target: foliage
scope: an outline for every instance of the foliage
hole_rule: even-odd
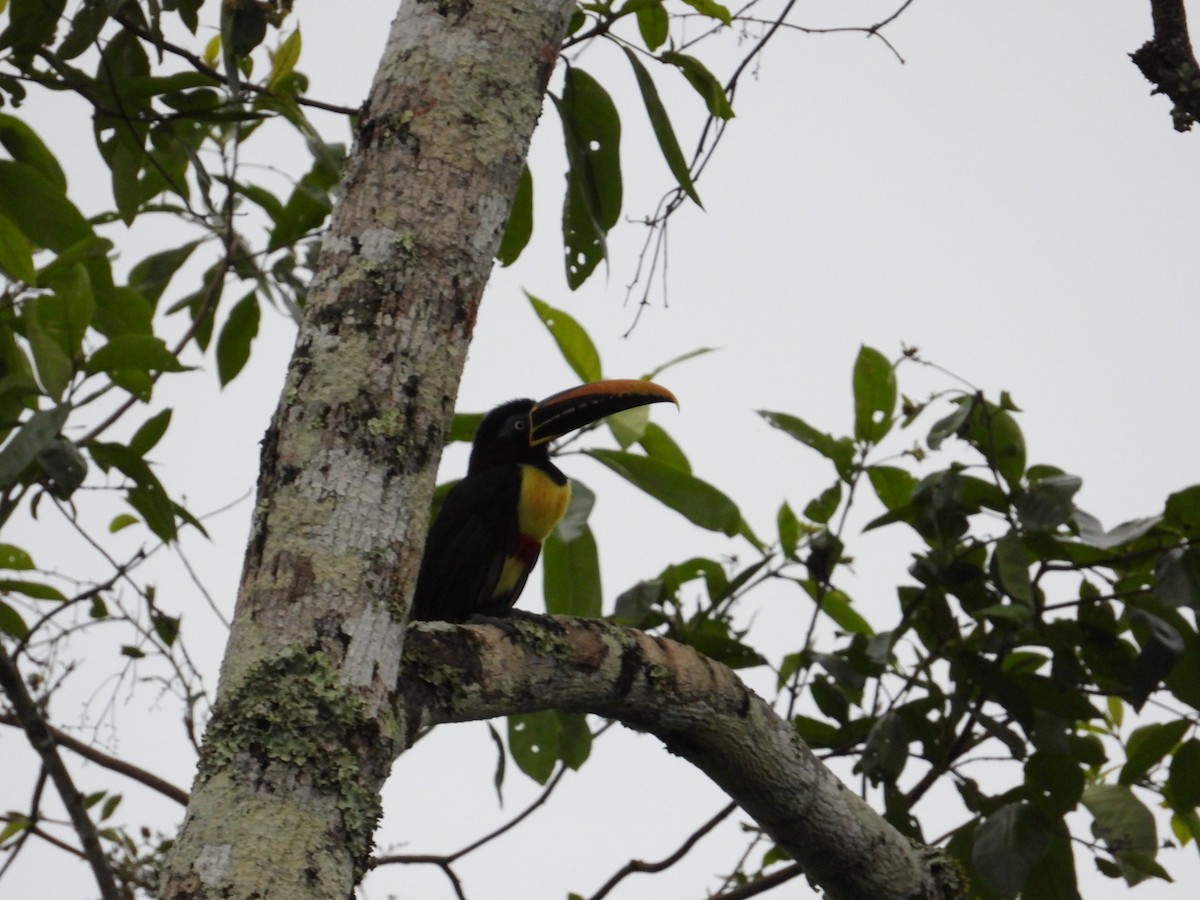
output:
[[[733,498],[695,473],[684,449],[644,408],[608,420],[609,447],[592,430],[577,438],[591,458],[692,524],[736,542],[736,558],[691,557],[668,564],[618,594],[612,618],[685,643],[734,668],[769,667],[795,733],[829,760],[846,759],[895,827],[918,839],[945,843],[983,897],[1071,897],[1077,894],[1072,845],[1086,846],[1102,872],[1131,884],[1168,876],[1156,857],[1162,828],[1184,845],[1200,840],[1200,642],[1195,621],[1200,602],[1200,485],[1172,494],[1157,514],[1107,530],[1074,503],[1082,481],[1063,469],[1030,461],[1012,398],[956,389],[917,402],[900,393],[899,376],[922,361],[910,350],[897,362],[865,346],[852,367],[853,404],[844,433],[823,431],[790,412],[763,411],[763,421],[831,463],[830,481],[803,503],[780,497],[771,536],[753,529]],[[302,310],[344,154],[309,123],[308,78],[300,71],[301,31],[284,26],[289,3],[225,2],[216,37],[199,39],[201,0],[138,2],[9,0],[0,50],[0,275],[0,643],[50,704],[54,655],[76,622],[121,624],[113,656],[130,663],[151,655],[167,660],[190,727],[205,716],[205,696],[186,653],[180,619],[127,576],[157,547],[202,524],[160,478],[152,457],[175,413],[155,402],[160,379],[211,361],[222,386],[244,371],[268,306],[295,317]],[[565,50],[611,40],[628,63],[673,187],[651,223],[658,227],[682,201],[700,204],[699,175],[732,110],[737,74],[722,83],[676,34],[681,14],[726,27],[735,17],[715,1],[581,3]],[[623,212],[620,110],[596,76],[569,59],[554,104],[568,157],[561,226],[567,283],[578,288],[607,258],[606,238]],[[145,544],[98,580],[63,572],[14,543],[12,524],[52,513],[78,528],[86,489],[119,494],[127,508],[111,519],[110,533],[135,528]],[[551,613],[597,617],[603,611],[598,536],[587,522],[595,494],[578,484],[568,514],[544,547],[546,606]],[[100,210],[83,208],[56,153],[18,112],[39,87],[86,102],[111,198]],[[548,785],[587,762],[605,728],[579,716],[551,712],[510,717],[495,781],[502,787],[507,756],[529,777]],[[861,530],[904,534],[916,547],[889,616],[869,617],[844,584],[855,554],[851,524],[868,516]],[[121,796],[102,792],[83,798],[124,886],[149,891],[164,841],[111,824]],[[808,605],[811,625],[782,658],[760,649],[747,609],[783,588]],[[578,321],[532,296],[535,313],[581,381],[603,377],[600,353]],[[697,150],[688,158],[659,92],[658,77],[679,78],[694,90],[707,118]],[[304,143],[309,170],[281,185],[244,164],[280,137]],[[533,233],[534,174],[524,171],[498,257],[506,265],[517,259]],[[962,801],[958,827],[939,837],[922,824],[934,785],[951,784]],[[29,812],[5,814],[0,847],[15,853],[40,827],[37,800]],[[138,260],[117,257],[131,232],[160,225],[172,238]],[[769,847],[729,879],[750,882],[784,861]],[[478,416],[461,414],[450,439],[469,440]],[[706,351],[702,349],[659,366],[647,378]],[[121,584],[137,593],[136,609],[122,601]]]

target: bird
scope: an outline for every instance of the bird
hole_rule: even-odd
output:
[[[430,526],[412,605],[411,619],[462,622],[475,615],[509,616],[540,554],[541,545],[565,513],[571,494],[569,478],[550,461],[549,442],[615,413],[656,402],[679,403],[670,391],[648,380],[614,379],[583,384],[554,394],[542,400],[518,399],[502,404],[485,415],[475,434],[466,476],[447,494],[436,518]]]

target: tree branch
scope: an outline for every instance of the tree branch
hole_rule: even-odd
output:
[[[761,894],[803,874],[803,868],[798,864],[794,863],[752,882],[726,892],[717,895],[711,900],[741,900]]]
[[[27,690],[18,668],[0,643],[0,686],[7,696],[31,746],[41,757],[44,768],[55,785],[80,839],[84,854],[91,868],[103,900],[119,900],[119,894],[113,873],[101,845],[96,829],[85,808],[83,798],[75,786],[58,753],[55,740],[37,705]]]
[[[158,792],[182,805],[186,805],[188,796],[186,791],[143,769],[101,751],[46,723],[46,728],[56,744],[66,748],[94,763],[138,782]],[[0,714],[0,724],[24,727],[15,715]]]
[[[410,627],[400,676],[398,711],[408,713],[405,725],[408,742],[430,725],[553,708],[599,714],[659,737],[671,752],[692,762],[717,784],[802,866],[808,877],[832,898],[915,899],[957,896],[953,877],[939,885],[934,864],[825,768],[782,719],[727,668],[682,645],[596,620],[546,618],[545,623],[524,619],[491,624],[413,623]]]
[[[608,894],[627,876],[636,873],[655,873],[663,871],[681,860],[697,842],[711,831],[737,809],[736,804],[730,803],[723,808],[684,840],[682,844],[674,852],[658,862],[648,863],[638,860],[632,860],[626,864],[617,872],[592,896],[591,900],[600,900]]]
[[[1200,116],[1200,68],[1189,39],[1184,0],[1150,0],[1154,32],[1152,39],[1129,56],[1142,73],[1155,87],[1151,94],[1164,94],[1173,101],[1172,116],[1175,130],[1185,133]]]

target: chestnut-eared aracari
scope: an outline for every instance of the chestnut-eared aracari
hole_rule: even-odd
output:
[[[504,615],[512,608],[540,554],[541,545],[564,514],[570,498],[569,479],[551,462],[548,442],[614,413],[655,402],[678,402],[669,390],[644,380],[608,380],[581,385],[536,402],[530,399],[513,400],[492,410],[483,419],[474,438],[467,475],[447,494],[437,517],[430,527],[412,609],[413,619],[461,622],[475,614]]]

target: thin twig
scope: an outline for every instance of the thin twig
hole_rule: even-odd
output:
[[[100,766],[132,779],[182,805],[186,806],[188,799],[188,792],[145,770],[130,763],[107,754],[47,723],[47,728],[55,743]],[[24,726],[13,714],[0,714],[0,724],[16,727]]]
[[[119,900],[120,896],[112,869],[101,845],[98,833],[84,805],[83,799],[58,753],[54,736],[36,703],[28,692],[20,672],[4,647],[0,643],[0,686],[6,694],[31,746],[38,753],[66,808],[83,847],[84,854],[91,868],[103,900]]]
[[[619,870],[592,896],[590,900],[600,900],[613,890],[624,878],[635,873],[658,873],[679,862],[694,846],[702,838],[710,832],[737,809],[736,803],[729,803],[688,837],[675,852],[655,863],[648,863],[632,859]]]
[[[226,84],[226,79],[216,70],[211,67],[200,57],[183,48],[168,41],[143,28],[136,22],[121,14],[112,17],[122,26],[159,49],[164,50],[188,62],[195,70],[221,84]],[[360,110],[303,97],[297,96],[292,98],[300,105],[348,116],[358,115]],[[242,83],[241,87],[254,93],[266,96],[276,96],[268,88],[250,83]]]
[[[798,863],[794,863],[769,875],[764,876],[757,880],[734,889],[714,896],[710,900],[743,900],[765,892],[803,874],[803,870]]]

